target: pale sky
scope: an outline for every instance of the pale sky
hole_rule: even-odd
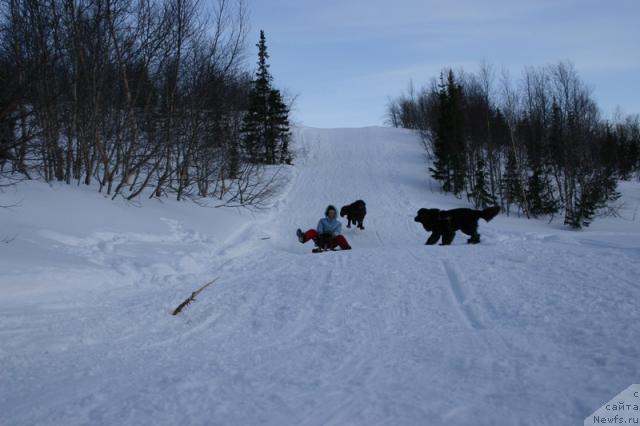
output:
[[[271,69],[277,86],[298,97],[292,120],[314,127],[354,127],[384,124],[385,106],[389,97],[398,96],[412,81],[417,88],[426,83],[444,67],[462,68],[475,72],[483,61],[493,65],[498,74],[503,67],[510,70],[513,80],[518,79],[524,66],[555,63],[561,60],[573,62],[582,79],[590,85],[604,115],[611,116],[618,105],[626,113],[640,113],[640,0],[543,0],[529,1],[507,0],[323,0],[248,0],[251,17],[249,61],[255,63],[259,29],[265,30],[270,56]]]

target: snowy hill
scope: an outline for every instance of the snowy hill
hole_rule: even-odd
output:
[[[480,221],[481,245],[470,246],[460,233],[452,246],[423,246],[428,234],[412,219],[420,207],[467,207],[464,201],[440,194],[428,179],[423,150],[417,137],[410,131],[382,128],[320,130],[307,128],[298,131],[296,164],[272,209],[260,213],[199,207],[192,204],[144,200],[140,205],[108,200],[90,190],[29,183],[0,195],[0,204],[20,204],[12,209],[0,209],[0,235],[16,239],[0,246],[0,425],[161,425],[260,424],[283,425],[574,425],[640,377],[640,309],[640,219],[634,220],[640,201],[640,185],[624,184],[622,217],[597,220],[591,228],[577,233],[546,222],[499,216],[488,224]],[[349,229],[344,233],[355,250],[314,255],[295,239],[295,229],[314,227],[327,204],[343,205],[361,198],[367,202],[366,230]],[[170,311],[201,284],[221,277],[177,318]]]

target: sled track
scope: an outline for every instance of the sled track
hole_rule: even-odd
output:
[[[450,261],[445,259],[441,261],[448,280],[448,288],[455,302],[456,307],[460,313],[465,323],[471,328],[478,330],[484,329],[486,328],[473,311],[467,300],[463,284],[457,271],[455,270]]]

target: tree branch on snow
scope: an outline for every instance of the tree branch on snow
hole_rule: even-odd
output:
[[[0,243],[7,244],[8,244],[15,240],[16,238],[15,234],[13,237],[2,237],[4,238],[0,239]]]
[[[210,285],[214,283],[219,278],[215,278],[215,279],[207,283],[195,291],[186,299],[173,311],[172,315],[175,316],[179,314],[185,307],[196,300],[196,296],[206,288]]]

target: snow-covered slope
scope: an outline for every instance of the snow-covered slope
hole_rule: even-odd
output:
[[[576,233],[548,223],[500,216],[489,224],[481,222],[482,245],[468,246],[460,234],[452,246],[424,246],[427,235],[413,219],[418,208],[466,206],[463,201],[441,195],[429,180],[420,141],[410,132],[394,129],[303,129],[298,132],[296,167],[271,210],[257,214],[199,207],[186,203],[146,201],[140,206],[109,201],[90,191],[30,183],[0,197],[0,205],[20,201],[18,208],[0,210],[0,234],[17,238],[0,249],[0,425],[224,424],[321,425],[574,425],[640,377],[640,309],[640,218],[634,221],[640,198],[640,185],[625,184],[623,218],[597,220],[591,229]],[[344,232],[355,250],[314,255],[294,238],[295,229],[313,227],[329,202],[340,206],[362,197],[367,203],[366,229]],[[180,315],[174,318],[169,312],[201,284],[217,276],[221,278]]]

